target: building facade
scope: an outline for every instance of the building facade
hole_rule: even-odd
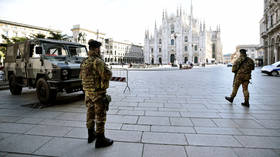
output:
[[[118,64],[125,63],[135,63],[141,60],[141,53],[142,55],[142,61],[143,59],[143,53],[142,46],[140,45],[136,45],[128,41],[126,41],[122,42],[113,40],[113,38],[106,37],[106,34],[98,31],[94,31],[80,27],[80,25],[74,25],[72,29],[71,30],[73,34],[73,40],[76,42],[86,45],[90,39],[93,39],[98,41],[102,43],[101,50],[101,55],[105,62],[110,63],[114,63]],[[126,55],[127,57],[127,54],[130,54],[133,53],[134,57],[125,58]]]
[[[50,36],[50,32],[52,31],[53,32],[61,33],[61,31],[47,28],[41,27],[25,24],[10,21],[2,20],[0,18],[0,35],[5,35],[5,36],[9,38],[16,37],[26,37],[31,38],[29,37],[35,34],[42,34],[46,36],[46,37]],[[4,39],[2,39],[2,36],[0,36],[0,43],[4,43]]]
[[[47,28],[30,25],[26,24],[9,21],[3,20],[0,19],[0,43],[4,43],[5,42],[1,35],[3,35],[9,38],[18,37],[25,37],[29,38],[35,34],[42,34],[49,38],[50,35],[51,30],[52,32],[61,33],[61,31]],[[4,57],[4,52],[0,52],[1,57],[0,58],[0,67],[3,63]]]
[[[280,1],[278,0],[264,0],[264,12],[263,17],[260,21],[260,26],[261,48],[259,49],[263,49],[264,53],[264,60],[263,58],[264,65],[271,64],[280,60]]]
[[[231,63],[231,54],[226,54],[222,56],[224,57],[223,62],[225,64]]]
[[[261,46],[257,45],[238,45],[237,47],[236,45],[236,50],[231,56],[231,61],[233,64],[235,60],[239,57],[240,53],[239,54],[240,49],[246,49],[247,51],[246,53],[248,57],[249,57],[254,60],[256,66],[261,66],[263,65],[263,61],[264,53],[261,48],[260,50],[259,47]]]
[[[88,49],[88,42],[91,38],[92,39],[96,40],[102,43],[101,50],[102,55],[106,50],[104,44],[105,46],[105,33],[99,32],[99,30],[95,31],[90,30],[85,28],[83,28],[79,25],[74,25],[72,29],[71,29],[73,36],[73,41],[79,43],[86,45]]]
[[[191,62],[196,64],[209,63],[218,63],[223,62],[222,44],[220,35],[221,31],[219,26],[217,26],[216,30],[211,30],[213,29],[206,30],[206,24],[199,21],[193,17],[192,5],[190,15],[188,15],[180,9],[177,9],[177,15],[171,14],[172,15],[167,14],[167,11],[164,11],[162,17],[162,23],[158,28],[156,24],[155,25],[153,33],[151,33],[147,30],[145,31],[144,48],[144,59],[145,63],[152,64],[183,64],[187,62]]]

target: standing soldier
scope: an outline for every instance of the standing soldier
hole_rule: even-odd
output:
[[[113,140],[106,138],[104,134],[105,130],[106,112],[108,110],[109,100],[108,95],[106,95],[106,90],[109,86],[109,81],[112,76],[112,72],[108,68],[104,61],[101,58],[100,53],[100,49],[101,43],[92,39],[88,41],[89,47],[88,57],[81,64],[81,74],[83,89],[85,92],[85,102],[88,109],[87,112],[87,117],[88,139],[88,143],[92,143],[96,137],[96,142],[95,147],[98,148],[105,147],[109,146],[113,144]],[[96,132],[95,129],[95,123],[96,125]]]
[[[247,107],[251,106],[249,104],[249,97],[248,84],[250,83],[251,75],[252,70],[254,70],[254,62],[251,58],[247,57],[246,52],[248,50],[242,49],[240,49],[240,56],[234,63],[234,64],[232,68],[232,72],[235,73],[234,78],[233,86],[233,90],[231,96],[229,97],[225,97],[225,99],[232,103],[237,93],[239,86],[242,84],[243,91],[245,102],[240,104]]]

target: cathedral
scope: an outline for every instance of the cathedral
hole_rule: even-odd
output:
[[[191,4],[191,10],[189,15],[180,9],[177,9],[177,14],[168,15],[167,10],[163,11],[162,19],[162,23],[158,28],[155,22],[154,32],[152,33],[147,30],[145,31],[144,48],[144,59],[145,63],[150,64],[179,64],[192,63],[196,65],[204,64],[219,63],[223,62],[223,58],[222,45],[220,35],[220,26],[217,26],[215,30],[210,29],[207,31],[205,22],[202,22],[194,18],[193,17],[193,8]]]

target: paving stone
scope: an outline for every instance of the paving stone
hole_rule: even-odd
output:
[[[120,130],[122,126],[122,124],[120,123],[110,123],[106,122],[105,127],[105,129],[109,129]]]
[[[259,120],[280,120],[280,115],[278,114],[251,114],[253,117]]]
[[[13,135],[5,139],[0,142],[0,151],[10,152],[25,153],[31,153],[38,149],[39,148],[51,139],[50,137],[35,136],[27,135]]]
[[[191,118],[192,123],[193,121],[194,126],[199,127],[216,127],[216,124],[210,119],[195,118]]]
[[[76,138],[87,139],[88,137],[88,132],[87,128],[74,128],[63,137],[66,137]]]
[[[280,120],[258,120],[259,123],[266,128],[280,129]]]
[[[239,157],[279,157],[279,155],[272,150],[266,149],[255,149],[239,148],[234,148],[234,150]]]
[[[84,127],[86,126],[86,122],[82,121],[78,121],[66,120],[48,119],[44,120],[40,122],[39,123],[39,124],[44,125],[51,125],[58,126],[73,127]]]
[[[179,103],[164,103],[164,108],[177,108],[175,109],[180,108],[182,109],[183,106],[185,106]]]
[[[190,119],[191,118],[173,118],[171,117],[170,119],[171,125],[178,126],[193,126],[193,124]]]
[[[233,120],[229,119],[212,119],[216,124],[217,125],[220,127],[225,127],[238,128],[239,127]]]
[[[141,116],[139,115],[143,116],[144,115],[144,111],[139,111],[125,110],[121,110],[116,114],[123,115],[138,115]]]
[[[3,140],[8,137],[14,134],[4,133],[0,133],[0,141]]]
[[[17,123],[26,124],[38,124],[45,119],[35,118],[37,119],[33,118],[23,118],[19,120],[18,119]]]
[[[27,124],[23,124],[9,123],[0,123],[0,132],[15,133],[24,133],[28,131],[36,125]]]
[[[147,125],[136,125],[124,124],[121,129],[124,130],[140,131],[150,131],[151,126]]]
[[[39,156],[29,155],[19,154],[9,153],[4,157],[41,157]]]
[[[223,118],[238,119],[254,119],[251,115],[247,114],[235,114],[223,113],[219,113],[220,117]]]
[[[204,146],[216,146],[233,147],[242,147],[242,146],[233,136],[223,135],[211,135],[193,134],[186,134],[186,135],[189,145]]]
[[[27,134],[37,135],[54,136],[63,136],[67,134],[72,128],[68,127],[54,126],[50,126],[38,125],[40,126],[36,126],[26,133]]]
[[[136,110],[145,111],[158,111],[158,108],[156,107],[134,107],[134,110],[138,111]]]
[[[274,150],[280,157],[280,149],[276,149],[278,150]]]
[[[205,127],[195,127],[196,132],[199,134],[209,134],[224,135],[242,135],[242,132],[235,128],[221,128]]]
[[[151,126],[151,131],[154,132],[163,132],[178,133],[196,133],[193,127],[187,127],[171,126]]]
[[[204,113],[206,112],[202,113],[204,112],[201,113],[192,111],[193,112],[180,112],[181,116],[184,117],[189,117],[194,118],[192,117],[197,118],[219,118],[221,117],[217,114],[219,113]]]
[[[47,111],[42,111],[38,109],[36,109],[31,112],[28,112],[26,115],[26,113],[21,116],[25,117],[38,118],[55,118],[60,115],[64,113],[63,112],[59,112]]]
[[[110,138],[116,141],[120,141],[133,142],[140,142],[142,134],[142,132],[136,131],[131,131],[115,130],[107,130],[105,131],[106,133],[106,137],[107,135],[109,139]]]
[[[168,112],[154,111],[146,111],[145,114],[147,116],[156,116],[171,117],[180,117],[180,116],[179,112]]]
[[[237,119],[239,120],[235,119],[234,122],[238,124],[237,125],[241,128],[265,128],[259,124],[254,120],[243,120]]]
[[[159,145],[149,144],[145,144],[144,146],[144,150],[143,157],[172,157],[170,156],[179,157],[187,157],[186,154],[185,149],[184,151],[184,146],[180,146],[166,145]]]
[[[235,153],[232,148],[213,147],[206,147],[190,146],[186,146],[186,152],[187,150],[188,157],[238,157]]]
[[[29,111],[24,110],[20,110],[6,109],[0,109],[0,116],[20,116],[25,114],[29,112]]]
[[[22,117],[10,116],[0,116],[0,122],[3,123],[1,122],[6,122],[11,123],[19,121],[21,118],[22,120]]]
[[[113,156],[129,157],[133,156],[137,157],[141,157],[142,152],[143,150],[143,146],[142,144],[134,143],[129,143],[115,142],[112,146],[104,148],[96,149],[95,150],[94,145],[88,144],[87,141],[78,139],[62,138],[55,138],[49,142],[41,148],[35,152],[35,154],[40,155],[54,156],[71,157],[90,157],[94,156],[99,157],[115,157]]]
[[[169,118],[167,117],[152,117],[144,116],[140,116],[138,123],[138,124],[153,125],[170,125]]]
[[[268,137],[252,136],[235,136],[236,139],[246,147],[251,148],[267,148],[276,149],[280,149],[280,137]]]
[[[148,132],[144,132],[142,139],[142,142],[145,143],[162,144],[166,144],[183,145],[187,145],[187,143],[186,139],[183,134],[167,133],[156,133]]]
[[[138,106],[141,107],[164,107],[163,103],[139,103]]]
[[[240,128],[239,130],[245,135],[254,135],[258,136],[256,135],[265,136],[280,136],[280,132],[276,130],[270,129],[244,129]]]
[[[85,121],[86,119],[86,114],[84,113],[64,113],[56,117],[56,119],[63,120],[71,120],[76,121],[74,120],[79,121]]]
[[[106,122],[115,123],[121,123],[132,124],[136,124],[137,120],[138,120],[138,116],[133,116],[117,115],[107,115],[107,119]]]

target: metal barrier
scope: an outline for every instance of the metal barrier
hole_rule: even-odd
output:
[[[130,88],[128,82],[128,69],[120,68],[114,68],[110,70],[112,70],[112,77],[110,81],[125,82],[126,84],[126,86],[123,92],[124,94],[127,88],[130,92]]]

